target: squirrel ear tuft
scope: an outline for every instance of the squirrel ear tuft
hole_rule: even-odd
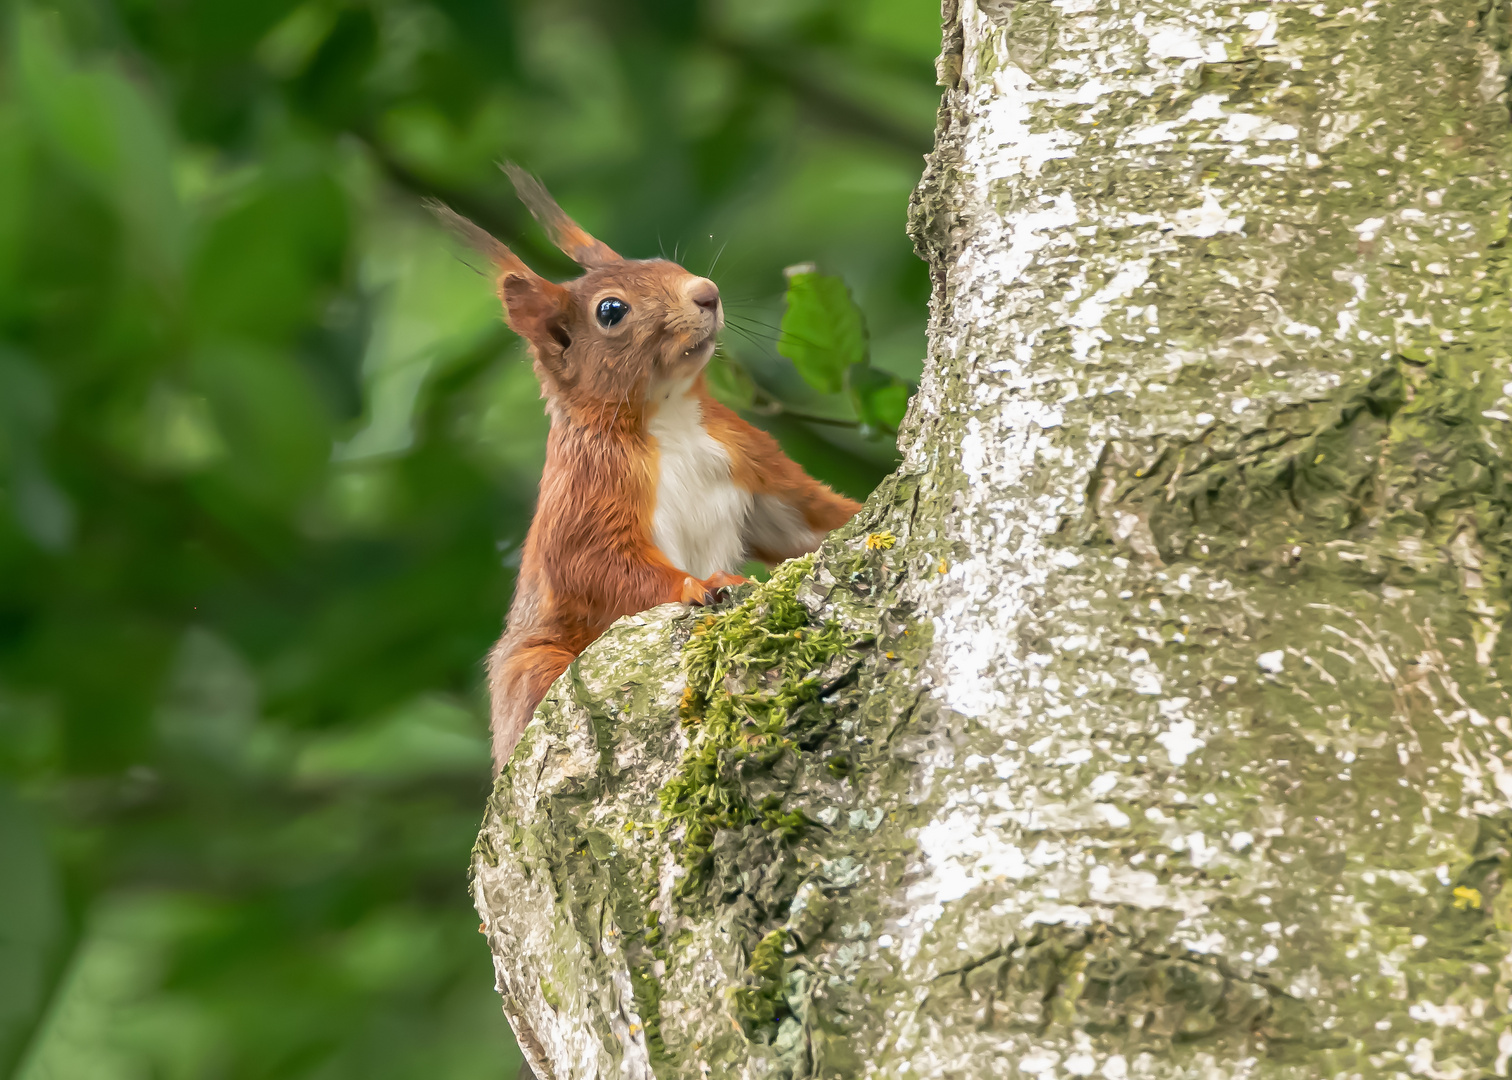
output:
[[[423,203],[447,228],[465,244],[488,257],[493,263],[499,275],[498,286],[502,297],[503,281],[508,276],[536,278],[535,273],[503,243],[475,223],[453,210],[438,199],[426,198]]]
[[[624,261],[609,247],[586,232],[564,212],[537,178],[512,162],[503,162],[500,166],[513,183],[518,196],[545,230],[553,243],[579,265],[590,269]]]

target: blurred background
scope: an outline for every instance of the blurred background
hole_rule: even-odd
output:
[[[731,315],[719,385],[815,475],[860,498],[894,465],[891,437],[856,428],[843,396],[814,393],[774,350],[786,265],[808,260],[846,279],[869,325],[875,367],[916,379],[923,354],[928,278],[904,235],[906,203],[933,135],[939,0],[0,0],[0,1077],[46,1080],[169,1078],[512,1078],[517,1059],[467,892],[468,855],[490,781],[480,659],[499,632],[544,453],[545,420],[531,373],[476,265],[419,208],[423,196],[440,196],[558,278],[573,270],[529,224],[494,163],[510,157],[540,174],[572,215],[627,256],[671,255],[720,282]]]

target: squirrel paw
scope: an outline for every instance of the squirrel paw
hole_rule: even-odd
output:
[[[753,579],[742,576],[721,571],[717,571],[704,580],[703,585],[710,590],[717,590],[740,585],[753,583]]]
[[[712,603],[717,599],[717,593],[726,588],[738,585],[750,583],[752,579],[720,571],[715,572],[707,578],[701,581],[690,576],[684,577],[681,594],[681,602],[691,604],[700,605]]]

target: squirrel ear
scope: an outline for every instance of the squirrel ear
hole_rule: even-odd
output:
[[[524,275],[505,271],[499,279],[498,291],[504,306],[509,326],[533,345],[539,358],[544,362],[559,356],[572,343],[566,324],[566,316],[570,307],[570,292],[562,286],[531,273]]]
[[[520,199],[546,231],[554,244],[578,264],[590,269],[624,261],[612,249],[586,232],[565,213],[538,179],[512,162],[503,162],[500,166],[510,178]]]

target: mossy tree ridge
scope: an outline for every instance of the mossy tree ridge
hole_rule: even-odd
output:
[[[685,828],[679,859],[687,874],[679,894],[691,897],[705,886],[713,861],[712,846],[716,832],[756,824],[784,839],[794,837],[810,823],[800,812],[783,810],[783,797],[775,791],[754,802],[742,773],[769,772],[787,756],[802,753],[800,724],[806,705],[822,711],[823,669],[842,648],[841,628],[833,621],[814,628],[810,613],[796,598],[797,585],[812,569],[811,558],[788,563],[767,583],[733,610],[700,619],[682,653],[687,684],[680,712],[694,734],[678,775],[660,791],[660,802],[667,821]]]

